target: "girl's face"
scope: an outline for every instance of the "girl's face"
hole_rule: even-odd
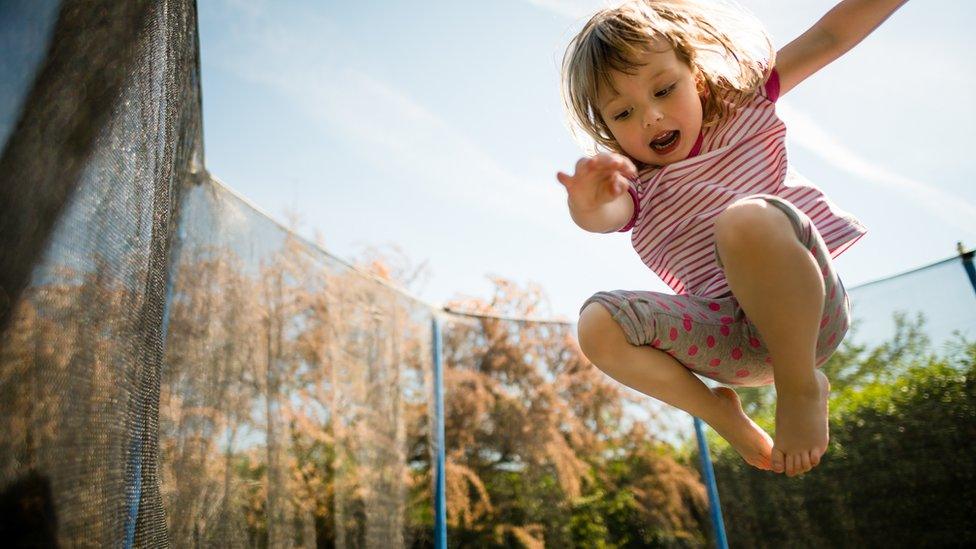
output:
[[[700,133],[703,115],[702,102],[697,90],[695,74],[691,68],[679,59],[673,49],[661,42],[655,45],[655,52],[641,55],[635,75],[614,71],[611,75],[613,89],[604,88],[597,99],[600,113],[623,152],[633,159],[648,165],[662,166],[685,159],[690,153]]]

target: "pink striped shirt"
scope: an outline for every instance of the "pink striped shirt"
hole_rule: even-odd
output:
[[[731,293],[724,274],[714,259],[714,219],[737,199],[759,193],[775,195],[788,201],[809,216],[823,238],[832,257],[838,256],[867,232],[856,218],[839,208],[816,186],[788,167],[785,143],[786,126],[774,112],[779,92],[778,74],[774,69],[766,83],[749,102],[717,125],[704,128],[688,158],[672,164],[643,171],[630,192],[635,204],[634,218],[621,231],[632,230],[632,244],[644,263],[678,294],[690,294],[703,297],[720,297]]]

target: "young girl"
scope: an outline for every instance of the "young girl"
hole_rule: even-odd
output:
[[[738,9],[699,0],[633,0],[595,14],[571,43],[563,61],[563,93],[573,121],[605,151],[577,162],[574,175],[559,172],[557,179],[566,187],[571,218],[583,229],[593,232],[631,231],[633,246],[643,260],[677,295],[643,291],[598,292],[583,305],[578,326],[581,349],[591,361],[614,379],[703,419],[721,435],[753,466],[794,476],[816,467],[828,446],[828,380],[818,369],[839,346],[849,327],[851,312],[847,294],[830,261],[866,233],[859,221],[833,204],[820,189],[788,168],[784,124],[774,113],[777,99],[862,40],[906,0],[845,0],[792,42],[774,54],[764,30]],[[734,391],[726,386],[710,390],[692,372],[729,385],[752,386],[775,383],[777,398],[775,440],[746,416]],[[749,28],[752,36],[734,35]]]

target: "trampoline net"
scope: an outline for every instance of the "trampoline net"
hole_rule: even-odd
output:
[[[901,317],[912,323],[922,322],[920,331],[927,337],[934,350],[945,351],[946,346],[958,341],[960,336],[971,342],[976,340],[976,289],[970,281],[962,260],[957,256],[902,274],[849,289],[855,320],[850,340],[858,344],[876,346],[891,340],[896,333],[896,318]]]
[[[162,333],[170,241],[181,185],[198,161],[200,126],[193,5],[183,2],[22,1],[0,2],[2,29],[2,154],[0,164],[0,490],[3,540],[14,545],[106,546],[166,539],[158,484],[156,413],[163,338]]]
[[[358,272],[268,220],[207,175],[202,160],[196,17],[194,2],[25,1],[0,3],[4,58],[0,67],[0,136],[3,146],[0,177],[0,532],[7,543],[78,546],[405,547],[431,538],[431,314],[427,307]]]
[[[317,547],[323,539],[342,547],[404,547],[430,535],[429,527],[408,513],[412,501],[432,502],[430,469],[431,315],[427,307],[337,261],[260,214],[219,184],[206,178],[186,190],[179,233],[165,357],[161,378],[160,435],[162,494],[172,540],[177,547],[204,543],[223,546]]]

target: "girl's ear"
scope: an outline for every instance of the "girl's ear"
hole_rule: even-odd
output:
[[[695,80],[696,90],[700,97],[708,97],[709,90],[704,77],[700,70],[696,68],[694,76]]]

